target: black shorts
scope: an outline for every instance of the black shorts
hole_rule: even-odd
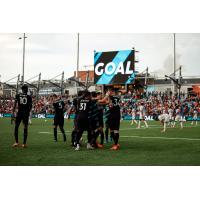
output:
[[[54,124],[55,126],[59,126],[63,127],[64,125],[64,116],[55,116],[54,119]]]
[[[29,113],[17,113],[15,124],[16,122],[16,125],[20,125],[21,121],[22,121],[24,125],[28,125],[29,117]]]
[[[100,127],[99,118],[98,117],[94,119],[91,119],[89,122],[91,130],[95,130]]]
[[[90,128],[89,123],[88,116],[82,115],[77,115],[77,120],[76,118],[77,123],[77,127],[79,131],[88,131]]]
[[[99,113],[98,117],[99,127],[104,127],[103,116],[103,112],[101,113]]]
[[[121,119],[120,114],[110,114],[108,118],[108,126],[110,129],[111,130],[119,130],[120,126],[120,121]]]

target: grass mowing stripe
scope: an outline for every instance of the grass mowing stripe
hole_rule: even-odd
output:
[[[200,141],[200,139],[196,138],[180,138],[176,137],[178,138],[164,137],[150,137],[136,136],[121,136],[119,137],[130,138],[135,138],[150,139],[156,139],[171,140],[181,140],[196,141]]]
[[[154,126],[152,127],[147,127],[149,128],[142,127],[138,129],[139,128],[123,128],[119,130],[121,131],[133,130],[137,130],[152,129],[160,129],[158,128],[162,129],[162,127],[160,126]],[[185,128],[195,128],[200,126],[198,125],[196,126],[182,126]],[[53,132],[37,132],[40,134],[53,134]],[[178,128],[179,130],[180,127],[167,127],[167,129],[177,129]],[[67,133],[71,133],[72,130],[68,130],[70,131],[64,131]],[[58,133],[62,133],[60,132],[58,131]]]

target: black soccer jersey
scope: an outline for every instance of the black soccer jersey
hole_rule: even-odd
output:
[[[18,113],[29,114],[30,111],[32,107],[32,99],[30,95],[25,94],[21,93],[22,94],[17,94],[16,97],[15,101],[17,102],[18,106]]]
[[[120,113],[120,98],[116,96],[111,96],[110,98],[112,105],[112,107],[110,109],[110,114],[115,113],[113,114],[117,113]]]
[[[110,114],[110,110],[108,106],[105,106],[104,109],[105,114],[104,117],[105,121],[107,121]]]
[[[79,99],[77,103],[77,107],[78,109],[77,110],[78,114],[84,115],[88,116],[88,115],[90,108],[91,104],[91,100],[90,99],[86,99],[82,98],[80,99]]]
[[[99,111],[97,103],[97,100],[91,100],[89,112],[89,116],[88,116],[90,120],[97,120],[98,118]]]
[[[64,112],[65,102],[64,104],[63,100],[58,100],[60,101],[55,101],[57,102],[53,103],[53,106],[55,111],[55,115],[58,116],[63,116]]]

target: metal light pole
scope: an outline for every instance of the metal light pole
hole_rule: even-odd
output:
[[[27,38],[24,32],[23,37],[24,38],[20,37],[19,39],[23,39],[23,56],[22,69],[22,78],[21,76],[22,85],[24,85],[24,73],[25,59],[25,39]]]
[[[77,42],[77,63],[76,74],[76,78],[78,82],[78,78],[79,64],[79,32],[78,34],[77,37],[78,35]],[[75,82],[76,86],[76,90],[77,90],[77,86],[78,86],[77,82]]]
[[[173,37],[173,59],[174,57],[173,62],[173,71],[174,77],[172,78],[176,79],[176,36],[174,32]],[[175,83],[174,84],[174,95],[177,91],[177,89]]]

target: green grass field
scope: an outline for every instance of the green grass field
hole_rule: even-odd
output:
[[[142,165],[153,166],[174,166],[178,165],[183,166],[200,165],[200,126],[193,127],[192,128],[188,121],[182,131],[178,128],[168,129],[166,133],[161,133],[159,122],[150,122],[150,129],[135,129],[135,126],[130,126],[130,121],[124,121],[121,123],[120,140],[121,149],[118,151],[111,151],[109,148],[111,147],[112,143],[105,144],[105,149],[87,150],[84,142],[80,152],[75,151],[70,145],[70,132],[72,128],[72,121],[65,121],[65,129],[67,132],[67,143],[62,142],[62,135],[59,135],[58,139],[59,139],[58,143],[54,143],[53,139],[52,120],[48,119],[46,123],[44,119],[33,119],[33,125],[29,126],[28,148],[24,149],[11,147],[14,141],[13,133],[14,125],[10,125],[10,119],[2,118],[0,120],[0,165],[23,166],[66,166],[70,165],[77,166],[91,166],[95,165],[102,166],[109,166],[113,165],[124,166]],[[20,128],[20,139],[22,142],[22,125]],[[83,138],[87,138],[85,134]]]

